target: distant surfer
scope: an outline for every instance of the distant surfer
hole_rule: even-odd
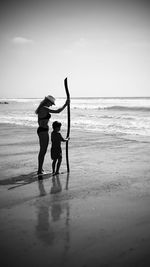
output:
[[[64,139],[61,134],[60,132],[61,128],[61,123],[57,121],[54,121],[52,125],[53,129],[52,133],[51,134],[51,150],[52,166],[52,170],[53,174],[59,174],[59,170],[61,165],[62,159],[62,155],[61,142],[67,142],[69,139],[69,137]]]
[[[68,103],[68,99],[62,107],[55,110],[49,108],[50,106],[55,105],[55,99],[53,96],[49,95],[44,98],[44,99],[39,105],[35,112],[37,114],[38,118],[38,122],[39,128],[38,126],[37,133],[39,138],[39,142],[40,148],[38,156],[38,170],[37,174],[40,175],[44,174],[43,166],[45,154],[46,154],[49,142],[49,128],[48,124],[49,120],[51,117],[51,113],[59,113],[64,110]]]

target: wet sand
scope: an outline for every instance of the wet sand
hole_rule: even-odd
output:
[[[150,139],[133,137],[119,138],[104,134],[79,131],[72,131],[69,147],[70,169],[70,174],[66,174],[65,153],[65,147],[63,143],[63,161],[60,175],[53,177],[48,173],[39,181],[36,176],[37,164],[38,142],[35,129],[19,127],[1,124],[0,143],[1,147],[0,156],[0,232],[1,240],[0,244],[1,258],[4,266],[30,266],[59,267],[70,266],[87,267],[91,266],[96,267],[110,266],[127,267],[137,266],[142,267],[150,267],[150,261],[149,257],[150,249],[150,167],[149,161],[150,157]],[[51,172],[50,158],[48,150],[44,166],[46,171]]]

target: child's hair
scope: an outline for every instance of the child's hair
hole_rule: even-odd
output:
[[[55,131],[56,128],[60,128],[62,124],[59,122],[58,121],[54,121],[52,125],[52,126]]]

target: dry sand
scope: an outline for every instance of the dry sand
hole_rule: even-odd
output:
[[[80,131],[72,131],[69,147],[70,167],[70,174],[66,174],[65,155],[64,151],[61,169],[62,175],[52,178],[50,174],[44,176],[42,180],[38,180],[36,175],[37,165],[38,141],[35,129],[1,124],[0,141],[1,148],[0,153],[0,236],[1,266],[38,267],[109,267],[150,267],[150,261],[150,163],[150,140],[133,138],[118,138],[114,136]],[[48,151],[45,159],[44,170],[51,171],[50,157]],[[63,143],[63,150],[66,150]]]

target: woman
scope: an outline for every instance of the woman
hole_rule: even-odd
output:
[[[64,110],[68,103],[68,99],[62,107],[56,110],[53,110],[49,108],[50,106],[55,105],[55,99],[53,96],[49,95],[44,98],[44,99],[39,105],[35,112],[38,116],[38,124],[39,126],[37,130],[37,133],[39,137],[40,150],[38,156],[38,170],[37,174],[40,175],[44,174],[43,165],[45,156],[49,142],[49,132],[48,134],[49,128],[48,124],[50,117],[51,119],[51,113],[59,113]]]

